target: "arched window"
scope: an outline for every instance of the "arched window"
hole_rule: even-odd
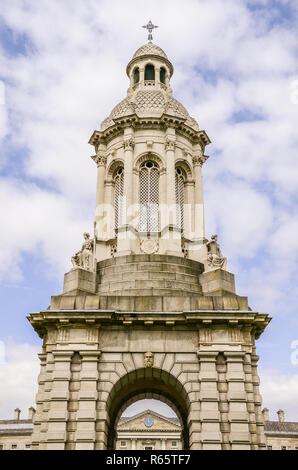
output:
[[[166,71],[165,68],[162,67],[160,70],[160,82],[165,84]]]
[[[145,80],[155,80],[155,69],[153,65],[149,64],[147,64],[145,68]]]
[[[116,172],[114,176],[114,201],[115,217],[115,221],[114,225],[115,229],[118,229],[122,224],[123,210],[123,206],[124,184],[124,172],[123,168],[119,168]]]
[[[184,197],[184,193],[185,177],[181,169],[176,167],[175,183],[176,203],[176,207],[177,225],[182,231],[183,233],[184,227],[184,202],[185,204]]]
[[[151,161],[147,161],[142,166],[140,172],[140,224],[139,228],[141,232],[159,232],[159,171],[157,165]]]
[[[135,84],[139,82],[140,76],[139,68],[136,68],[134,71],[134,82]]]

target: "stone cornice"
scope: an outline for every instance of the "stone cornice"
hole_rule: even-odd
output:
[[[164,114],[159,117],[139,117],[135,114],[131,115],[122,117],[114,120],[115,124],[109,127],[103,131],[95,130],[89,140],[89,144],[98,148],[100,143],[106,144],[115,137],[121,135],[126,127],[129,126],[135,129],[161,128],[164,130],[169,126],[175,128],[176,132],[187,138],[194,144],[200,144],[204,151],[205,146],[211,143],[210,139],[204,130],[200,130],[198,131],[185,124],[186,119]]]
[[[215,311],[203,310],[172,312],[140,312],[132,310],[133,315],[129,312],[122,312],[115,310],[58,310],[54,309],[31,314],[27,317],[33,327],[42,338],[49,327],[53,326],[57,327],[61,322],[67,322],[69,327],[90,327],[90,322],[92,322],[92,327],[104,325],[112,325],[125,328],[139,325],[145,327],[149,319],[152,329],[156,325],[175,328],[190,328],[195,329],[208,327],[220,324],[230,328],[230,322],[237,320],[239,327],[252,326],[257,339],[269,323],[271,319],[268,314],[246,311],[219,310]]]

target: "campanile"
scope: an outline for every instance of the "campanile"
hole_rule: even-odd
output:
[[[235,290],[234,275],[227,270],[227,261],[219,247],[217,235],[206,238],[204,216],[202,169],[208,157],[204,151],[210,143],[209,137],[179,101],[174,98],[171,83],[174,67],[164,51],[152,42],[152,29],[149,22],[149,42],[137,49],[126,68],[129,84],[127,95],[93,133],[89,141],[94,150],[93,157],[97,178],[94,234],[85,233],[82,247],[72,257],[69,271],[65,275],[62,295],[52,297],[49,309],[29,315],[28,319],[43,341],[34,426],[32,448],[42,450],[98,450],[115,448],[117,423],[124,409],[138,399],[155,398],[168,404],[175,410],[183,429],[183,444],[185,449],[254,450],[265,448],[265,442],[255,342],[270,321],[269,315],[250,310],[246,297],[238,296]]]

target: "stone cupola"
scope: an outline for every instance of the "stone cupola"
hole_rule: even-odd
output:
[[[170,80],[174,72],[173,66],[166,54],[159,46],[149,42],[138,49],[128,64],[126,69],[130,82],[126,97],[114,107],[110,114],[102,123],[99,130],[95,131],[88,142],[94,146],[96,154],[92,157],[98,167],[97,194],[95,224],[95,256],[97,261],[125,255],[152,254],[173,255],[203,262],[207,259],[204,218],[202,179],[202,165],[208,157],[204,154],[206,145],[211,143],[205,131],[200,130],[197,122],[180,102],[173,97]]]

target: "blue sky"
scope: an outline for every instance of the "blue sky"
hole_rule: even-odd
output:
[[[218,232],[222,251],[228,259],[228,271],[235,273],[237,293],[248,296],[251,309],[271,314],[273,320],[257,344],[263,401],[274,419],[276,410],[284,407],[287,419],[298,420],[298,364],[291,362],[291,343],[298,339],[297,288],[298,228],[298,129],[298,3],[294,0],[182,0],[153,0],[149,3],[142,0],[77,0],[69,6],[70,0],[11,0],[1,4],[0,21],[0,211],[1,215],[0,254],[1,341],[5,344],[6,358],[0,362],[0,379],[4,385],[0,392],[0,418],[10,417],[16,405],[25,410],[34,402],[38,364],[36,359],[41,343],[25,317],[28,313],[48,307],[51,296],[62,292],[63,274],[71,268],[70,258],[81,244],[82,232],[92,231],[95,201],[96,167],[89,157],[94,152],[87,142],[93,131],[125,95],[128,85],[125,68],[136,49],[146,41],[146,33],[141,27],[149,18],[160,27],[154,33],[154,42],[163,48],[174,65],[175,72],[171,83],[175,97],[183,103],[211,138],[212,144],[205,150],[210,157],[203,170],[207,237]]]

